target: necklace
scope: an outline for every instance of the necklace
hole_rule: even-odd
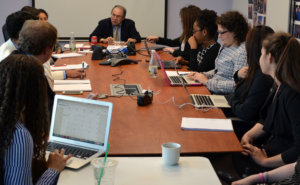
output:
[[[215,41],[214,43],[207,47],[207,48],[201,50],[203,51],[198,52],[197,57],[198,66],[201,64],[205,54],[206,54],[208,50],[212,48],[216,43]]]

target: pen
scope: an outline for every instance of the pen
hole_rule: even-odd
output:
[[[180,76],[184,76],[190,74],[188,73],[181,73]]]
[[[86,62],[82,61],[82,80],[84,77],[84,63]]]

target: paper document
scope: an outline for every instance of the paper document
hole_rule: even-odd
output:
[[[165,71],[168,76],[178,76],[177,72],[176,71]],[[187,75],[191,72],[187,71],[178,71],[179,74],[182,75]]]
[[[92,47],[89,45],[85,45],[81,43],[77,43],[76,46],[76,48],[84,48],[88,49]],[[69,44],[66,44],[63,46],[67,49],[69,49],[70,45],[69,47]]]
[[[60,91],[90,91],[92,90],[90,80],[54,80],[54,90],[55,92]]]
[[[83,54],[75,53],[63,53],[61,54],[52,54],[52,57],[57,58],[65,58],[76,57],[85,56]]]
[[[193,118],[183,117],[182,119],[181,128],[184,130],[195,130],[214,131],[233,131],[232,123],[230,119],[219,119],[201,118]]]
[[[62,65],[56,65],[50,66],[50,67],[52,71],[61,70],[65,70],[78,69],[82,69],[82,64],[74,64],[66,65],[68,64],[64,64]],[[89,66],[85,61],[84,63],[84,67],[85,69],[89,68]]]

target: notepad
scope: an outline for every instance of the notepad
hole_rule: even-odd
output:
[[[182,119],[181,128],[184,130],[194,130],[213,131],[233,131],[232,123],[230,119],[220,119],[202,118],[193,118],[183,117]]]
[[[76,57],[85,56],[83,54],[75,53],[63,53],[61,54],[52,54],[52,57],[60,59],[58,58],[67,58]]]
[[[92,90],[90,80],[54,80],[54,88],[53,88],[55,92],[60,91],[90,91]]]
[[[57,65],[50,66],[50,67],[52,71],[59,70],[65,70],[78,69],[82,69],[82,63],[80,64],[73,64],[59,65],[55,66]],[[84,67],[85,69],[89,68],[89,66],[85,61],[84,63]]]

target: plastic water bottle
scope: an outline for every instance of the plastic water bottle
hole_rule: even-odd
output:
[[[155,78],[157,77],[158,65],[158,57],[159,57],[155,51],[155,50],[150,51],[152,52],[151,57],[149,64],[149,77],[151,78]]]
[[[74,32],[71,32],[70,34],[70,38],[69,47],[71,52],[75,52],[76,51],[76,47],[75,36]]]

